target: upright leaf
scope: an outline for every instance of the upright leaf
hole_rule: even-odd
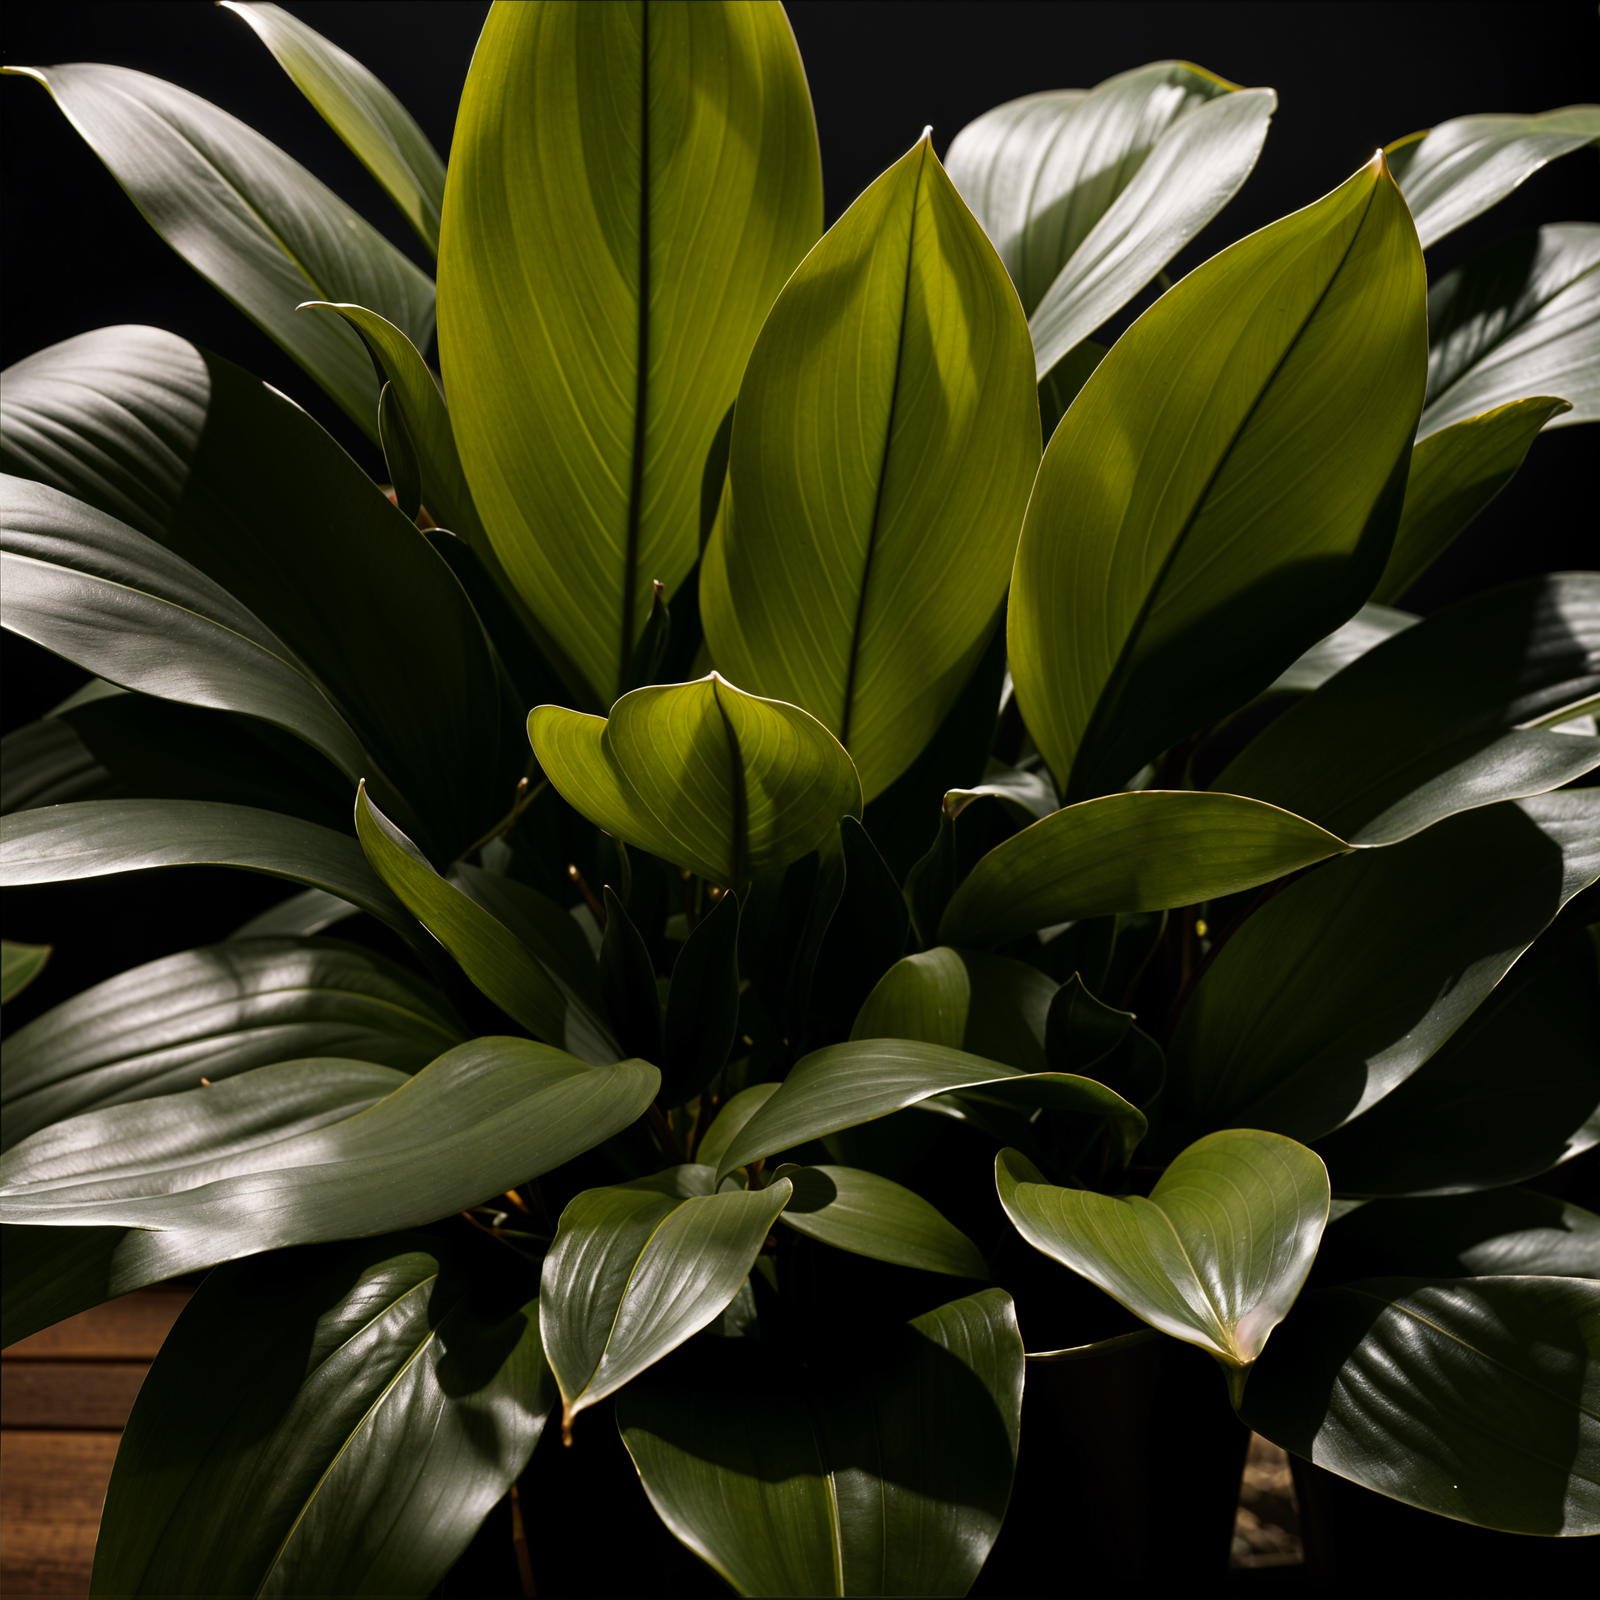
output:
[[[654,969],[647,946],[614,890],[608,885],[604,889],[606,916],[599,962],[601,986],[610,1020],[624,1053],[653,1061],[661,1060],[662,1008]]]
[[[1418,620],[1414,614],[1383,605],[1366,604],[1346,623],[1312,647],[1275,680],[1266,693],[1307,693],[1318,687],[1357,658]]]
[[[793,275],[761,331],[738,394],[722,512],[702,562],[700,601],[708,647],[720,670],[757,692],[802,706],[834,733],[856,761],[868,802],[909,766],[949,712],[983,652],[1006,591],[1024,506],[1038,461],[1038,405],[1026,325],[1000,261],[934,156],[927,136],[864,192]]]
[[[1021,712],[1067,803],[1114,790],[1154,755],[1251,698],[1367,599],[1387,558],[1399,512],[1424,380],[1425,326],[1423,262],[1409,215],[1380,157],[1331,195],[1226,249],[1167,293],[1128,331],[1088,380],[1046,451],[1022,533],[1008,617],[1009,657]]]
[[[737,953],[741,909],[737,896],[725,893],[702,918],[685,943],[674,964],[664,1017],[661,1062],[664,1103],[669,1107],[685,1103],[701,1092],[726,1063],[737,1032],[740,986]]]
[[[442,367],[463,459],[494,547],[526,603],[605,706],[618,697],[658,579],[672,595],[696,563],[702,468],[765,315],[786,278],[821,230],[821,171],[809,95],[794,38],[780,8],[730,3],[644,4],[495,6],[476,48],[454,137],[440,241]]]

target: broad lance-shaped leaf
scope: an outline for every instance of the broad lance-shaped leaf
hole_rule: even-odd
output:
[[[1413,215],[1424,249],[1505,198],[1548,162],[1600,140],[1600,105],[1577,105],[1535,115],[1481,114],[1455,118],[1389,146],[1386,153]]]
[[[188,951],[134,968],[82,992],[10,1034],[3,1047],[3,1087],[0,1091],[0,1148],[85,1110],[178,1092],[274,1062],[337,1056],[415,1072],[465,1037],[461,1021],[434,986],[372,951],[327,941],[259,937]]]
[[[475,611],[439,556],[338,444],[300,408],[247,372],[171,334],[148,328],[99,329],[41,351],[8,369],[0,386],[0,457],[6,470],[67,493],[128,525],[196,567],[274,632],[325,688],[384,772],[424,818],[441,851],[454,853],[482,834],[497,815],[497,756],[513,729],[501,718],[493,659]],[[241,493],[240,484],[265,485],[261,492]],[[308,311],[303,322],[333,319]]]
[[[1027,327],[1003,266],[933,154],[927,135],[860,197],[792,275],[762,329],[739,387],[722,510],[701,565],[700,605],[707,643],[718,669],[756,692],[803,706],[835,734],[856,762],[868,802],[908,768],[951,710],[988,643],[1009,580],[1018,531],[1039,458],[1038,403]]]
[[[41,973],[54,948],[47,945],[32,945],[5,940],[0,947],[0,1002],[9,1001],[22,992]]]
[[[1257,1367],[1240,1413],[1247,1426],[1306,1460],[1392,1498],[1469,1523],[1523,1534],[1576,1536],[1600,1531],[1600,1283],[1569,1277],[1498,1276],[1434,1281],[1413,1277],[1376,1278],[1307,1294]]]
[[[223,8],[234,12],[255,32],[306,97],[384,189],[431,252],[437,253],[446,168],[422,130],[396,97],[369,69],[277,4],[222,0]]]
[[[789,862],[812,851],[843,816],[860,816],[862,791],[855,770],[838,741],[813,717],[798,707],[744,693],[715,673],[693,683],[637,689],[616,702],[608,719],[551,706],[535,707],[527,721],[535,756],[556,790],[576,810],[613,836],[726,887],[737,888],[756,870]]]
[[[1430,347],[1426,399],[1417,430],[1420,442],[1455,423],[1528,397],[1560,397],[1571,407],[1551,418],[1546,427],[1564,427],[1600,419],[1600,223],[1576,222],[1549,225],[1502,239],[1433,285],[1428,296]]]
[[[1270,725],[1215,779],[1218,790],[1251,795],[1317,821],[1358,845],[1391,844],[1459,811],[1554,790],[1600,765],[1600,739],[1541,728],[1600,702],[1600,574],[1570,573],[1529,579],[1462,601],[1377,645]]]
[[[1144,286],[1230,200],[1256,163],[1277,98],[1271,89],[1244,90],[1188,63],[1169,60],[1119,74],[1089,91],[1045,91],[996,107],[963,129],[951,143],[946,162],[952,178],[999,250],[1028,314],[1040,378]]]
[[[1204,1349],[1223,1364],[1236,1405],[1253,1363],[1304,1285],[1328,1219],[1330,1191],[1326,1168],[1313,1152],[1285,1137],[1248,1129],[1230,1129],[1193,1143],[1170,1163],[1149,1195],[1115,1198],[1088,1190],[1055,1188],[1015,1150],[1002,1150],[996,1158],[996,1185],[1008,1217],[1031,1245],[1093,1282],[1130,1311],[1161,1331]]]
[[[653,1098],[660,1080],[655,1067],[633,1060],[597,1067],[532,1041],[489,1037],[458,1046],[409,1079],[392,1068],[352,1062],[302,1061],[257,1068],[209,1087],[90,1112],[38,1132],[0,1156],[0,1217],[13,1232],[5,1257],[7,1342],[134,1288],[231,1259],[297,1244],[357,1237],[430,1223],[561,1165],[634,1122]],[[123,1165],[108,1170],[108,1146],[130,1152]]]
[[[540,1317],[543,1345],[561,1390],[563,1438],[569,1443],[576,1414],[614,1392],[712,1321],[733,1300],[793,1188],[784,1178],[761,1190],[716,1192],[711,1167],[688,1164],[631,1183],[581,1192],[563,1211],[541,1276]]]
[[[1150,790],[1103,796],[1053,813],[985,854],[952,896],[938,928],[942,943],[994,945],[1058,923],[1114,914],[1189,905],[1263,883],[1348,849],[1343,840],[1290,812],[1238,795],[1204,795],[1191,791]]]
[[[295,161],[243,123],[192,93],[142,73],[108,65],[78,64],[42,68],[4,67],[39,81],[159,234],[190,264],[286,351],[374,439],[378,389],[358,338],[335,323],[297,316],[294,309],[309,298],[352,302],[372,307],[404,330],[413,343],[425,349],[433,333],[434,284],[378,232]]]
[[[1373,590],[1393,540],[1425,377],[1426,334],[1423,263],[1410,218],[1380,156],[1326,198],[1238,242],[1183,279],[1133,325],[1091,375],[1047,448],[1022,531],[1008,613],[1008,655],[1021,712],[1067,803],[1118,790],[1143,763],[1256,695],[1308,648],[1349,618]]]
[[[1307,651],[1268,688],[1267,694],[1290,693],[1303,694],[1314,690],[1366,652],[1420,620],[1414,614],[1388,606],[1368,603],[1345,624]]]
[[[1570,898],[1600,878],[1600,789],[1563,791],[1463,812],[1387,849],[1357,851],[1291,884],[1255,911],[1220,949],[1186,1005],[1171,1044],[1164,1110],[1169,1119],[1202,1129],[1253,1124],[1309,1141],[1361,1115],[1412,1074],[1462,1025]]]
[[[1019,1435],[1025,1357],[1012,1301],[1002,1290],[991,1289],[938,1308],[885,1335],[874,1329],[872,1361],[863,1363],[856,1348],[810,1350],[806,1371],[784,1362],[756,1340],[729,1340],[714,1359],[694,1349],[625,1390],[617,1402],[618,1425],[653,1507],[671,1531],[741,1595],[966,1595],[997,1537],[1010,1495]]]
[[[950,1091],[981,1089],[985,1095],[1028,1108],[1086,1112],[1110,1118],[1117,1128],[1122,1151],[1131,1152],[1148,1127],[1143,1114],[1114,1092],[1088,1079],[1060,1073],[1027,1073],[944,1046],[908,1040],[864,1039],[826,1047],[802,1059],[770,1098],[766,1099],[726,1144],[717,1169],[718,1183],[735,1169],[816,1138],[870,1121]]]
[[[537,1301],[499,1292],[487,1306],[473,1293],[474,1261],[460,1259],[434,1235],[388,1235],[229,1264],[211,1273],[181,1314],[144,1382],[119,1446],[102,1517],[91,1593],[98,1595],[372,1593],[425,1596],[460,1556],[487,1512],[511,1487],[538,1441],[557,1394],[539,1343]]]
[[[184,800],[105,800],[44,807],[0,819],[0,886],[63,882],[157,868],[196,865],[234,866],[326,890],[378,918],[409,940],[418,937],[415,921],[364,859],[356,840],[309,822],[246,806]]]
[[[648,2],[634,7],[567,3],[493,8],[474,54],[453,139],[440,244],[442,369],[462,458],[495,549],[530,610],[587,680],[594,703],[606,707],[622,693],[656,579],[673,595],[698,559],[702,468],[773,298],[821,231],[822,189],[815,127],[800,56],[781,8],[721,3],[672,6]]]

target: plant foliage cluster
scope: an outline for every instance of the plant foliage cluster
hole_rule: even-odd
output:
[[[1524,1184],[1600,1139],[1600,789],[1600,576],[1570,572],[1508,584],[1421,619],[1395,604],[1515,473],[1539,432],[1600,417],[1600,225],[1560,222],[1502,241],[1429,285],[1424,251],[1600,130],[1600,108],[1461,118],[1391,145],[1337,188],[1168,284],[1163,269],[1247,180],[1276,99],[1176,61],[998,106],[936,156],[925,134],[824,233],[817,138],[800,54],[778,4],[496,4],[471,62],[447,169],[371,73],[278,6],[229,2],[437,254],[437,283],[272,143],[186,90],[113,65],[7,69],[37,79],[172,249],[274,339],[381,446],[391,485],[377,486],[296,403],[221,357],[153,327],[106,327],[36,353],[4,374],[4,625],[94,675],[72,698],[7,741],[3,881],[26,885],[209,862],[278,876],[295,890],[228,940],[127,971],[37,1018],[5,1042],[1,1171],[7,1342],[146,1284],[206,1272],[139,1396],[107,1495],[93,1584],[103,1594],[429,1592],[542,1450],[618,1448],[594,1407],[612,1415],[656,1517],[742,1594],[966,1593],[995,1542],[1011,1494],[1028,1368],[1174,1340],[1206,1352],[1244,1424],[1332,1472],[1445,1517],[1535,1535],[1600,1529],[1600,1218]],[[1153,281],[1164,291],[1108,350],[1090,337]],[[7,945],[8,997],[47,952]],[[523,1496],[534,1571],[550,1530]]]

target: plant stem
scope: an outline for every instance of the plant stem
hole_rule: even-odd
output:
[[[656,1102],[651,1102],[646,1113],[652,1127],[668,1153],[680,1164],[686,1163],[687,1158],[668,1120]]]
[[[512,1539],[524,1600],[530,1600],[537,1595],[517,1485],[513,1483],[508,1494],[512,1520]]]
[[[509,831],[523,812],[548,786],[548,779],[542,779],[537,786],[531,786],[528,777],[519,778],[513,804],[506,816],[475,842],[460,853],[458,860],[464,860]]]

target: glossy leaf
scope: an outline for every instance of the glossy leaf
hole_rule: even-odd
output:
[[[766,1235],[790,1198],[791,1184],[780,1178],[764,1190],[716,1192],[711,1167],[681,1166],[636,1182],[582,1192],[563,1210],[541,1277],[540,1318],[544,1346],[562,1394],[564,1438],[569,1439],[576,1414],[620,1388],[709,1323],[728,1306],[747,1277]]]
[[[1570,897],[1600,877],[1600,790],[1568,791],[1462,812],[1387,850],[1359,851],[1288,886],[1251,915],[1220,950],[1187,1002],[1169,1051],[1167,1115],[1195,1119],[1201,1127],[1260,1125],[1302,1139],[1319,1138],[1374,1106],[1426,1061],[1463,1024]]]
[[[270,1063],[314,1057],[367,1061],[414,1073],[464,1038],[462,1023],[433,985],[370,950],[330,942],[258,937],[184,952],[131,969],[78,994],[9,1035],[3,1048],[3,1091],[0,1095],[0,1147],[8,1148],[31,1133],[84,1111],[186,1090]]]
[[[373,308],[403,329],[415,345],[427,347],[434,321],[434,285],[376,230],[297,163],[249,127],[194,94],[148,75],[115,66],[78,64],[42,68],[4,68],[39,81],[159,234],[319,383],[369,436],[375,438],[377,388],[359,339],[335,323],[295,315],[295,308],[308,299],[353,302]]]
[[[428,1594],[461,1555],[486,1513],[510,1488],[538,1441],[556,1393],[539,1343],[536,1301],[485,1306],[473,1293],[471,1263],[454,1260],[438,1236],[387,1235],[226,1265],[211,1273],[185,1308],[146,1378],[120,1444],[101,1522],[91,1594]]]
[[[727,1060],[737,1033],[740,982],[737,957],[740,911],[738,897],[726,893],[702,917],[686,941],[673,966],[662,1031],[662,1102],[669,1107],[684,1103],[703,1091]]]
[[[1406,208],[1379,157],[1324,199],[1237,243],[1183,279],[1135,323],[1091,375],[1046,451],[1022,533],[1008,614],[1008,657],[1022,714],[1067,803],[1119,789],[1143,763],[1257,693],[1366,601],[1389,554],[1423,388],[1426,331],[1422,258]]]
[[[784,864],[814,849],[842,815],[859,816],[861,791],[853,768],[838,742],[812,717],[797,707],[748,695],[714,674],[695,683],[637,689],[614,704],[609,718],[593,717],[554,706],[536,707],[527,722],[536,756],[555,789],[581,814],[615,837],[727,887],[737,887],[763,866]]]
[[[1536,396],[1500,405],[1480,416],[1465,418],[1429,435],[1414,447],[1403,509],[1392,552],[1373,595],[1382,602],[1401,597],[1506,486],[1517,471],[1542,427],[1570,408],[1566,401]],[[1364,607],[1361,615],[1382,607]]]
[[[1027,328],[1002,264],[940,166],[926,136],[867,189],[790,278],[760,333],[739,390],[722,511],[702,561],[700,601],[706,640],[719,669],[751,690],[802,706],[834,733],[856,761],[868,802],[907,769],[949,713],[983,652],[1003,601],[1038,455],[1038,404]]]
[[[804,71],[781,9],[732,4],[620,7],[568,3],[494,8],[478,42],[455,129],[440,246],[442,367],[461,453],[494,548],[530,610],[587,680],[594,703],[606,707],[620,694],[656,579],[673,595],[697,561],[702,468],[773,298],[821,230],[821,163]]]
[[[243,806],[194,801],[110,800],[46,807],[9,816],[0,821],[0,886],[73,881],[124,872],[193,865],[227,865],[264,873],[334,893],[410,938],[416,933],[414,920],[364,859],[355,840],[309,822]]]
[[[441,559],[334,440],[298,407],[255,377],[173,335],[146,328],[113,328],[82,335],[20,361],[4,374],[0,435],[6,469],[95,505],[197,567],[274,632],[325,688],[384,772],[453,850],[478,837],[496,816],[494,788],[502,736],[516,738],[501,721],[493,658],[472,607]],[[276,489],[294,485],[292,506]]]
[[[1177,791],[1149,790],[1106,796],[1068,807],[1033,825],[983,856],[949,901],[938,929],[942,941],[955,944],[995,945],[1054,924],[1124,912],[1157,910],[1192,904],[1263,883],[1347,849],[1342,840],[1294,814],[1241,796]]]
[[[42,971],[54,948],[47,945],[33,945],[5,940],[0,946],[0,1002],[9,1001],[22,992]]]
[[[1070,1111],[1087,1111],[1110,1117],[1118,1126],[1124,1147],[1132,1149],[1147,1127],[1142,1114],[1113,1092],[1088,1079],[1053,1073],[1026,1074],[947,1047],[906,1040],[858,1040],[821,1049],[804,1058],[726,1145],[717,1169],[718,1181],[737,1168],[821,1136],[879,1118],[940,1094],[972,1088],[1010,1104]]]
[[[752,1085],[736,1093],[723,1104],[704,1136],[696,1153],[698,1162],[715,1167],[734,1136],[779,1087],[775,1081]]]
[[[1327,1221],[1330,1195],[1327,1173],[1317,1155],[1289,1139],[1251,1129],[1230,1129],[1193,1143],[1170,1163],[1149,1195],[1115,1198],[1088,1190],[1053,1188],[1017,1151],[1003,1150],[996,1159],[997,1186],[1006,1213],[1028,1243],[1096,1284],[1134,1314],[1168,1335],[1199,1346],[1224,1364],[1236,1402],[1252,1364],[1301,1291]]]
[[[1410,139],[1399,141],[1386,152],[1411,210],[1424,248],[1428,248],[1466,222],[1498,203],[1548,162],[1600,140],[1600,106],[1578,105],[1535,115],[1486,114],[1454,118]]]
[[[1272,723],[1215,779],[1218,790],[1251,795],[1318,822],[1357,845],[1393,844],[1456,812],[1556,789],[1600,765],[1600,739],[1539,728],[1600,700],[1600,575],[1575,573],[1532,578],[1461,601],[1371,649]]]
[[[794,1231],[855,1254],[916,1269],[985,1280],[990,1276],[979,1248],[922,1196],[876,1173],[847,1166],[781,1166],[773,1179],[789,1179],[795,1191],[778,1220]]]
[[[1244,90],[1188,63],[1167,61],[1121,73],[1089,91],[1046,91],[998,106],[964,128],[951,144],[946,161],[953,179],[997,247],[1028,313],[1041,379],[1069,351],[1137,293],[1234,196],[1256,162],[1277,100],[1271,89]]]
[[[232,11],[255,32],[302,92],[388,194],[430,251],[436,252],[445,183],[445,166],[416,122],[397,99],[369,69],[287,11],[274,4],[223,0],[224,8]]]
[[[277,905],[248,920],[228,936],[231,941],[254,938],[305,937],[313,936],[357,913],[354,906],[322,890],[310,889],[291,895]]]
[[[1345,624],[1307,651],[1270,686],[1266,693],[1307,693],[1319,687],[1335,674],[1372,648],[1414,624],[1418,619],[1414,614],[1383,605],[1366,604]]]
[[[635,1121],[656,1093],[657,1069],[637,1060],[598,1067],[531,1041],[488,1037],[457,1046],[411,1078],[381,1066],[349,1062],[293,1062],[258,1068],[208,1087],[87,1113],[36,1133],[0,1156],[0,1217],[24,1238],[50,1230],[54,1256],[23,1247],[6,1254],[6,1342],[140,1286],[231,1259],[292,1245],[364,1236],[429,1223],[559,1166]],[[108,1171],[107,1145],[128,1150],[126,1164]],[[346,1085],[346,1110],[329,1109],[337,1085]]]
[[[1565,1277],[1389,1278],[1367,1280],[1309,1294],[1284,1326],[1252,1379],[1240,1416],[1254,1431],[1324,1468],[1407,1504],[1474,1524],[1523,1534],[1574,1535],[1600,1533],[1600,1488],[1594,1463],[1600,1454],[1600,1284]]]
[[[1430,345],[1426,401],[1418,427],[1419,442],[1453,424],[1528,397],[1549,396],[1567,400],[1572,408],[1557,415],[1546,426],[1564,427],[1600,418],[1600,223],[1558,223],[1504,238],[1434,284],[1427,295]]]
[[[1023,1383],[1023,1349],[1010,1296],[991,1289],[922,1315],[875,1347],[871,1363],[819,1353],[812,1372],[792,1371],[749,1340],[702,1376],[686,1363],[631,1386],[618,1401],[618,1426],[653,1506],[668,1528],[741,1595],[965,1595],[987,1556],[1005,1514],[1016,1456]]]

